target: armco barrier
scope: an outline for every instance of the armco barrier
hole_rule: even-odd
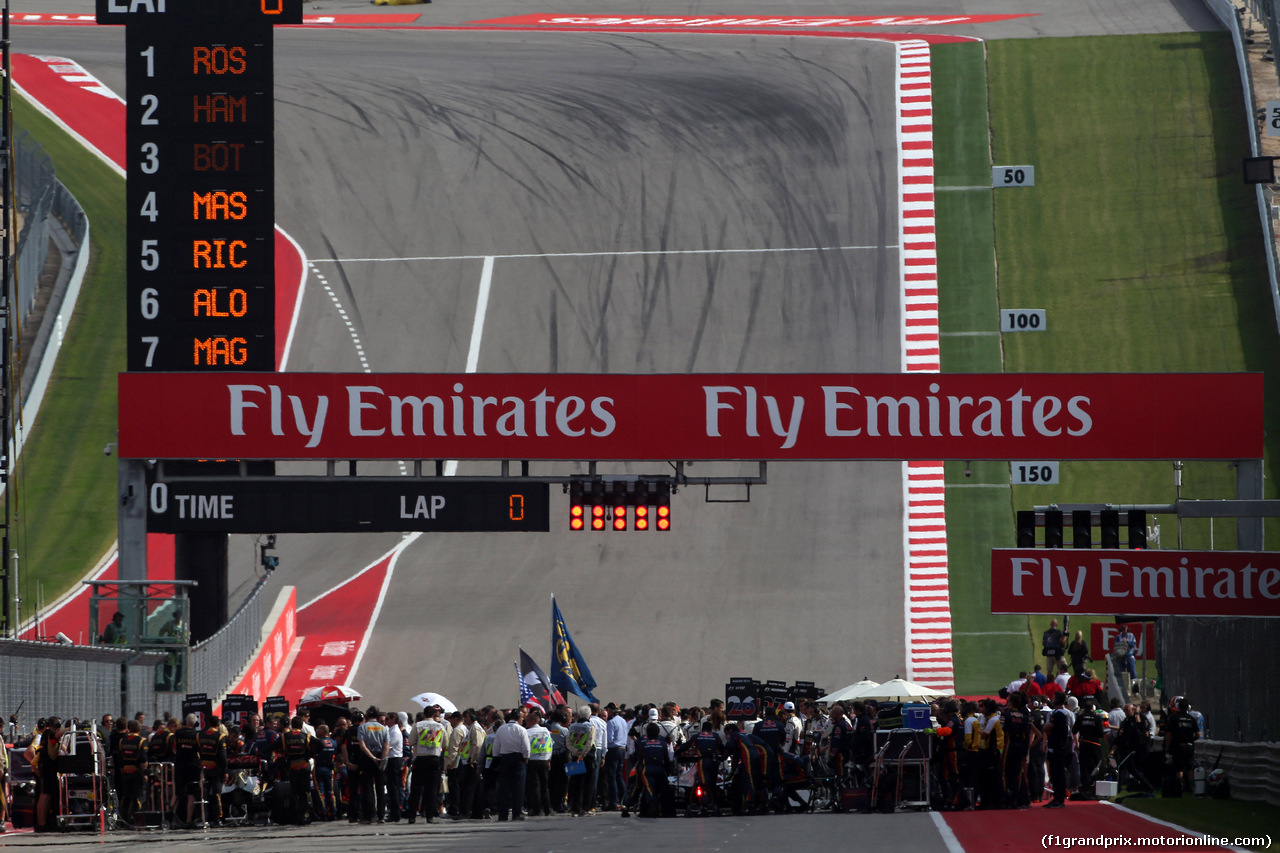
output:
[[[1203,0],[1207,9],[1216,16],[1231,35],[1242,81],[1245,112],[1244,117],[1247,123],[1251,156],[1259,156],[1261,145],[1258,124],[1254,117],[1254,90],[1251,71],[1245,47],[1245,37],[1239,15],[1238,7],[1228,0]],[[1255,186],[1256,199],[1265,242],[1268,275],[1277,325],[1280,330],[1280,284],[1277,279],[1280,260],[1277,256],[1276,235],[1264,186],[1260,184]],[[1253,4],[1258,6],[1267,5],[1270,13],[1274,12],[1273,4],[1252,0]],[[1264,13],[1263,19],[1271,21],[1275,15]]]
[[[232,693],[253,695],[261,701],[281,674],[296,638],[296,588],[291,586],[281,588],[274,606],[262,625],[260,642],[255,652],[239,676],[229,688],[216,694],[215,705],[219,704],[225,695]]]
[[[1230,783],[1231,798],[1239,800],[1265,802],[1273,806],[1280,806],[1280,743],[1233,743],[1211,740],[1198,742],[1196,747],[1197,759],[1207,772],[1217,767],[1225,770]]]

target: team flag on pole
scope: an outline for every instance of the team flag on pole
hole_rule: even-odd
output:
[[[524,681],[534,696],[546,710],[562,704],[567,704],[561,692],[557,690],[546,674],[523,649],[520,649],[520,662],[518,667]]]
[[[591,691],[596,687],[596,683],[569,632],[553,595],[552,629],[551,648],[553,664],[552,683],[562,690],[584,696],[592,702],[598,701]]]
[[[533,707],[537,708],[545,713],[546,709],[535,697],[533,693],[520,670],[519,664],[513,663],[515,667],[519,684],[520,702],[522,706]]]

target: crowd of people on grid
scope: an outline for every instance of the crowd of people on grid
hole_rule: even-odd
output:
[[[616,706],[484,708],[448,712],[435,705],[415,714],[328,708],[333,725],[313,724],[306,708],[290,720],[249,715],[242,726],[227,726],[214,715],[201,726],[196,715],[144,725],[142,713],[127,721],[104,716],[92,739],[110,769],[120,827],[133,827],[137,812],[163,778],[147,768],[171,765],[173,799],[163,805],[178,825],[205,825],[250,820],[268,788],[274,792],[269,808],[273,822],[347,821],[368,823],[495,819],[504,821],[563,814],[584,817],[602,811],[637,811],[641,816],[668,813],[669,781],[680,761],[692,767],[708,814],[808,810],[814,801],[799,789],[815,778],[827,778],[833,790],[867,788],[875,762],[877,728],[892,726],[876,702],[784,704],[777,712],[744,725],[727,719],[719,699],[705,709],[666,705]],[[1149,703],[1110,702],[1109,710],[1099,709],[1099,693],[1088,673],[1050,679],[1037,667],[1000,690],[1001,697],[973,702],[949,699],[930,705],[933,767],[940,809],[1019,808],[1048,799],[1045,807],[1062,808],[1069,794],[1087,796],[1095,779],[1112,772],[1131,790],[1149,790],[1147,753],[1163,750],[1170,772],[1186,777],[1204,724],[1179,696],[1158,723]],[[58,718],[43,719],[26,749],[37,783],[36,827],[47,828],[56,806],[58,754],[73,736]],[[830,808],[843,809],[838,795]]]

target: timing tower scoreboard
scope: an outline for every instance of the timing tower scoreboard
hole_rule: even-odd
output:
[[[275,370],[273,25],[302,23],[302,0],[97,0],[97,22],[126,25],[127,147],[127,371],[134,372],[270,371]]]

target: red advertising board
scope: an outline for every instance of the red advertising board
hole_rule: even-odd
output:
[[[1104,655],[1112,653],[1116,639],[1122,632],[1119,625],[1096,622],[1092,624],[1089,647],[1095,660],[1102,660]],[[1135,660],[1155,659],[1155,624],[1151,622],[1140,623],[1135,622],[1127,625],[1136,638]]]
[[[1262,457],[1262,376],[1258,374],[753,374],[669,375],[481,374],[124,374],[119,377],[119,453],[128,458],[340,459],[741,460],[816,459],[1250,459]]]
[[[1112,614],[1125,612],[1155,615],[1264,617],[1280,617],[1280,553],[1065,549],[993,549],[991,560],[992,613],[1043,614]]]

